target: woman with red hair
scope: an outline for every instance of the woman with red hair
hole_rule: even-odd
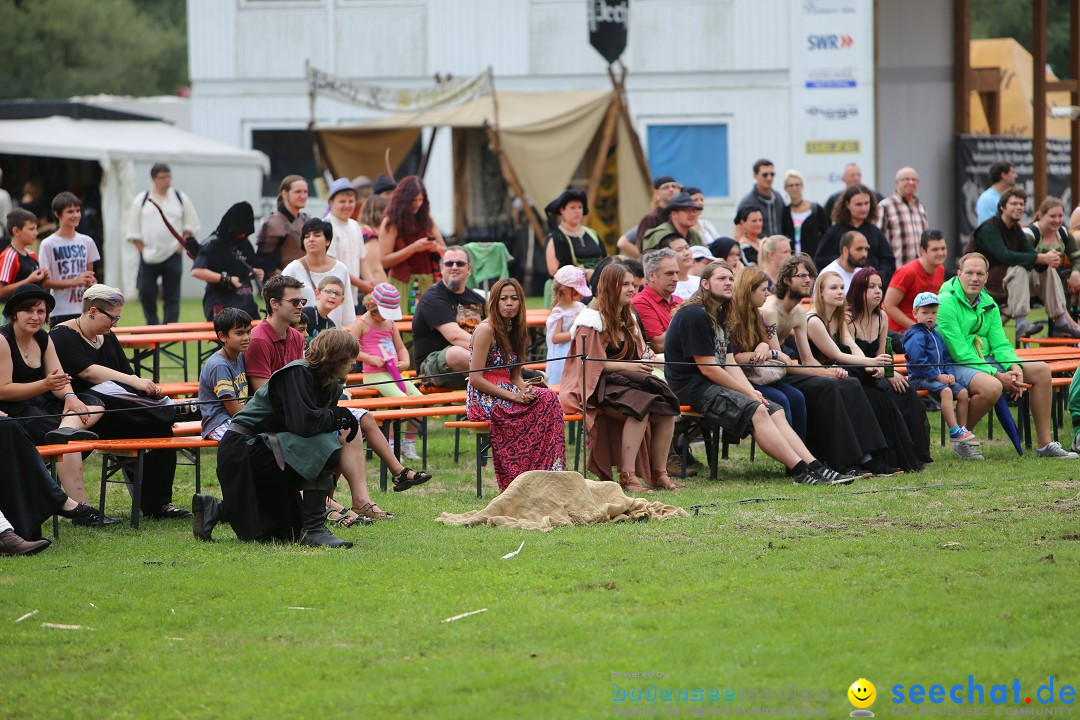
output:
[[[379,229],[379,244],[383,269],[387,271],[388,279],[401,293],[405,307],[405,312],[411,314],[420,295],[433,284],[440,257],[446,249],[441,233],[430,216],[430,205],[425,186],[418,176],[407,176],[400,181],[391,196]],[[414,282],[418,285],[415,295],[410,290]]]

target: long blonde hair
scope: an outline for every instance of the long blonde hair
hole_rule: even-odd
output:
[[[846,311],[846,304],[832,309],[824,302],[823,296],[824,288],[828,277],[834,276],[844,282],[839,273],[830,270],[822,272],[818,277],[815,285],[813,307],[814,311],[825,323],[827,331],[830,335],[834,335],[833,323],[836,318],[844,319]],[[838,321],[836,331],[839,331],[840,325]]]

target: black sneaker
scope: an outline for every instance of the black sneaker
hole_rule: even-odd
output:
[[[850,484],[858,477],[854,474],[840,473],[826,466],[818,472],[828,480],[830,485],[845,485]]]
[[[191,517],[191,511],[184,509],[175,507],[172,503],[167,503],[159,508],[149,513],[143,513],[143,517],[154,519],[177,519]]]
[[[822,474],[808,466],[803,472],[793,476],[793,484],[820,485],[830,485],[833,483]]]

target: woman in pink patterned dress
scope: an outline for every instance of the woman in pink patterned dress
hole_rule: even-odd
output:
[[[467,416],[470,421],[489,421],[494,467],[499,488],[504,491],[518,475],[529,470],[565,470],[565,443],[563,413],[557,394],[546,388],[540,388],[524,383],[521,366],[513,367],[525,356],[528,334],[523,288],[515,279],[502,279],[493,286],[488,296],[487,318],[477,326],[472,338],[471,372],[467,394]]]

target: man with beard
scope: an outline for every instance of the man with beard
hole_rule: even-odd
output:
[[[852,280],[856,271],[866,266],[869,248],[869,244],[865,236],[856,231],[848,231],[841,237],[839,245],[840,251],[840,256],[824,267],[821,272],[833,271],[839,274],[844,283],[845,290],[850,288]]]
[[[430,381],[439,386],[465,388],[471,355],[470,347],[473,330],[484,317],[485,301],[479,294],[466,288],[466,281],[471,271],[468,253],[460,246],[447,248],[442,260],[442,279],[422,294],[413,316],[412,328],[416,366],[421,376],[435,377]]]
[[[858,467],[865,472],[875,472],[880,464],[873,456],[887,448],[886,440],[857,379],[849,378],[846,370],[838,367],[822,367],[812,354],[807,338],[807,315],[801,301],[811,296],[817,271],[808,255],[800,253],[789,258],[781,264],[773,291],[761,309],[767,328],[774,328],[779,342],[789,341],[790,354],[798,357],[800,365],[790,366],[784,380],[804,394],[808,412],[808,432],[807,443],[812,452],[831,467],[848,469]]]
[[[726,438],[741,438],[752,433],[756,442],[766,454],[782,463],[796,484],[826,485],[851,483],[855,476],[837,473],[816,459],[788,423],[781,406],[766,399],[749,381],[740,367],[727,357],[728,340],[725,330],[730,324],[727,316],[734,287],[734,274],[726,262],[716,261],[705,268],[699,289],[676,312],[671,324],[665,355],[665,376],[669,385],[681,401],[720,427]]]
[[[265,272],[252,267],[255,262],[255,253],[247,237],[254,233],[254,213],[251,205],[246,202],[238,202],[228,209],[216,229],[202,245],[193,265],[191,276],[207,283],[203,300],[204,315],[209,322],[224,308],[231,307],[246,311],[250,317],[258,317],[258,310],[252,289],[252,281],[260,284]]]

